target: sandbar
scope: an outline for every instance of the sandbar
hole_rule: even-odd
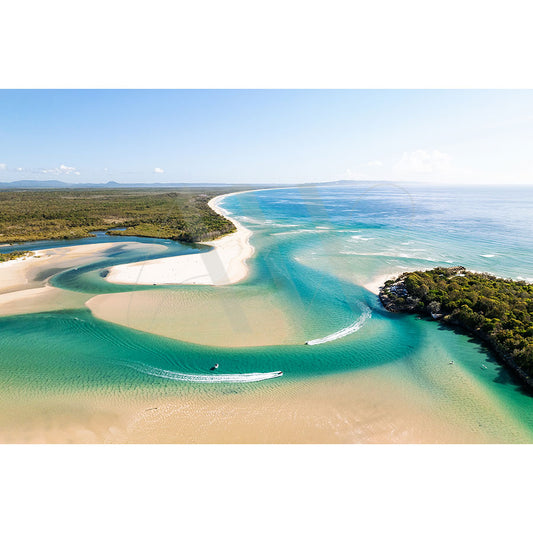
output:
[[[185,287],[165,288],[157,290],[124,292],[96,295],[85,303],[95,317],[103,320],[150,333],[197,344],[231,347],[259,346],[289,344],[302,344],[305,339],[305,333],[299,332],[290,317],[278,303],[274,295],[258,292],[235,294],[235,290],[227,291],[212,287]]]

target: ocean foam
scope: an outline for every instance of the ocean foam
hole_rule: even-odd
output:
[[[289,231],[272,233],[269,235],[273,236],[292,235],[307,233],[308,234],[313,234],[324,233],[330,231],[327,229],[299,229],[297,230]]]
[[[256,382],[279,377],[283,375],[281,371],[272,372],[256,373],[230,374],[189,374],[167,370],[140,363],[126,363],[125,365],[147,375],[178,381],[192,382],[221,383],[239,383]]]
[[[359,330],[370,316],[371,316],[371,312],[370,308],[366,307],[365,308],[362,315],[352,324],[336,332],[322,338],[311,340],[306,342],[307,345],[314,345],[321,344],[333,341],[339,339],[355,332]]]

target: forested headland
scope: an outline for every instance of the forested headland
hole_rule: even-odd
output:
[[[499,278],[486,273],[475,273],[467,271],[463,266],[405,273],[393,280],[387,281],[380,291],[380,299],[387,310],[394,312],[404,312],[430,316],[443,322],[463,328],[471,334],[483,340],[502,361],[533,390],[533,285],[525,282]]]

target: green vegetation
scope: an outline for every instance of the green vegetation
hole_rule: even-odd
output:
[[[73,189],[0,191],[0,243],[9,243],[53,239],[73,239],[91,236],[93,231],[109,231],[109,233],[169,239],[190,242],[212,239],[235,230],[232,223],[212,211],[207,204],[209,200],[215,196],[239,190],[235,187],[219,188],[149,189]],[[110,230],[118,227],[127,229],[120,232]]]
[[[15,252],[1,253],[0,254],[0,263],[3,262],[15,259],[29,255],[32,255],[32,252],[26,251],[13,251]]]
[[[380,293],[381,300],[387,309],[392,311],[409,312],[429,315],[448,323],[461,326],[473,334],[487,342],[491,348],[524,377],[533,377],[533,285],[524,282],[498,278],[488,274],[472,273],[461,267],[437,268],[429,271],[405,273],[395,280],[388,280]]]

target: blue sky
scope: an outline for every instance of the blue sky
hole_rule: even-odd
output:
[[[463,183],[533,183],[533,91],[443,90],[197,90],[1,90],[0,95],[0,181],[23,179],[58,179],[69,182],[200,182],[278,183],[348,179],[384,179]]]

